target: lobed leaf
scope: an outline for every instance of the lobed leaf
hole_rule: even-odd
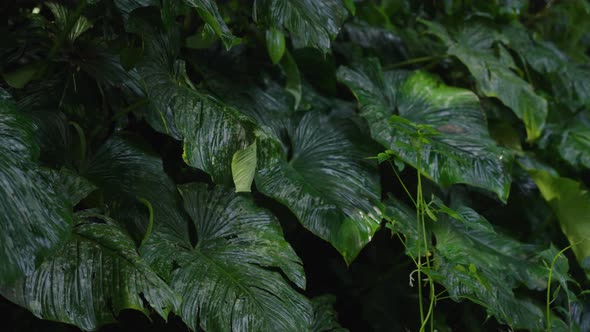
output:
[[[230,93],[223,88],[218,90],[227,102],[240,107],[240,111],[255,120],[261,129],[257,131],[257,169],[255,180],[257,190],[287,206],[295,215],[304,227],[316,235],[332,244],[340,253],[348,264],[352,262],[364,246],[368,243],[379,226],[381,219],[380,188],[375,164],[365,159],[373,155],[372,144],[348,117],[338,106],[332,105],[325,107],[333,113],[328,114],[315,110],[304,112],[294,112],[288,93],[271,84],[267,89],[249,88],[238,95]]]
[[[14,302],[28,309],[39,318],[63,322],[75,325],[85,330],[94,330],[101,326],[115,321],[115,317],[124,309],[133,309],[138,310],[149,316],[150,307],[166,320],[169,312],[174,310],[180,305],[180,299],[163,280],[159,278],[141,258],[135,249],[134,243],[115,222],[104,216],[85,212],[77,215],[73,238],[34,271],[30,271],[11,288],[2,288],[2,294]],[[144,304],[144,300],[149,304],[149,308]]]
[[[282,276],[279,270],[298,287],[306,287],[302,263],[283,237],[279,224],[269,213],[256,207],[250,199],[245,196],[234,194],[219,187],[208,190],[206,184],[194,184],[179,186],[187,211],[194,223],[198,238],[196,246],[192,249],[176,252],[177,262],[181,266],[172,273],[171,286],[184,298],[178,315],[195,331],[198,323],[203,330],[248,331],[300,331],[309,330],[311,323],[311,306],[306,298],[295,291]]]
[[[188,232],[188,219],[182,209],[180,200],[174,184],[164,171],[162,160],[146,146],[139,143],[131,137],[123,135],[116,135],[99,148],[80,173],[98,187],[102,192],[106,203],[111,205],[115,216],[131,231],[131,235],[137,239],[144,239],[149,226],[149,216],[141,214],[137,211],[145,211],[145,207],[141,200],[148,201],[152,208],[154,228],[148,238],[142,245],[140,249],[142,257],[147,261],[158,274],[168,279],[174,261],[176,246],[183,248],[191,248]]]

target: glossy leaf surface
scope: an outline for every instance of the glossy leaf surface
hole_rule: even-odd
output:
[[[254,14],[256,19],[266,25],[275,29],[282,28],[289,31],[294,48],[312,47],[317,49],[324,53],[328,52],[331,44],[331,40],[335,38],[343,22],[346,18],[348,14],[340,0],[261,0],[255,2]]]
[[[73,324],[85,330],[94,330],[103,325],[115,321],[115,317],[124,309],[133,309],[142,311],[149,316],[150,307],[166,320],[170,311],[179,306],[180,299],[163,280],[158,277],[140,257],[133,242],[115,222],[103,216],[84,212],[78,215],[72,239],[34,271],[29,272],[11,288],[2,290],[3,295],[15,302],[27,308],[38,317]],[[144,306],[144,299],[149,303],[149,307]]]
[[[353,124],[341,119],[331,118],[318,112],[308,112],[303,116],[290,136],[291,147],[283,146],[281,142],[269,137],[259,138],[260,143],[258,148],[259,170],[256,175],[256,185],[259,190],[288,206],[306,229],[329,242],[341,253],[347,263],[351,263],[361,250],[370,240],[380,224],[381,216],[379,197],[380,187],[374,172],[374,166],[364,158],[368,156]],[[284,153],[290,149],[290,155]]]
[[[216,1],[210,0],[185,0],[187,4],[195,8],[200,16],[206,24],[210,26],[213,30],[221,39],[226,49],[228,49],[240,42],[240,39],[235,37],[231,32],[221,16],[217,6]]]
[[[447,47],[447,53],[456,57],[466,66],[477,82],[479,88],[485,96],[498,98],[505,105],[511,109],[525,124],[528,140],[533,141],[539,138],[545,124],[547,113],[547,100],[536,93],[531,85],[512,71],[515,66],[514,61],[509,53],[502,45],[498,46],[498,55],[496,55],[492,47],[502,37],[495,31],[483,24],[475,23],[468,24],[459,28],[455,31],[450,31],[438,23],[426,22],[430,32],[440,38]]]
[[[383,71],[376,60],[369,60],[353,68],[342,67],[338,73],[339,79],[352,90],[359,102],[362,116],[368,121],[372,138],[393,151],[404,161],[416,167],[420,165],[421,172],[442,186],[447,186],[457,183],[464,183],[489,190],[495,193],[504,201],[508,197],[511,179],[509,173],[512,157],[505,151],[496,145],[489,135],[486,120],[482,112],[477,96],[468,90],[447,86],[426,72]],[[427,125],[423,129],[427,141],[417,142],[417,125]],[[392,123],[390,119],[395,114],[403,118]]]
[[[171,285],[183,298],[179,314],[191,329],[196,329],[197,325],[206,330],[242,331],[246,330],[277,331],[308,330],[311,323],[311,305],[304,297],[291,287],[278,270],[298,287],[305,288],[305,278],[301,262],[284,238],[279,224],[269,213],[256,207],[248,197],[232,193],[219,187],[209,190],[205,184],[189,184],[179,187],[186,209],[194,224],[199,241],[193,249],[177,251],[175,259],[180,266],[172,275]]]
[[[200,169],[210,174],[215,182],[228,185],[232,183],[231,166],[233,155],[253,143],[253,124],[236,110],[225,105],[220,101],[207,94],[192,89],[184,84],[186,79],[183,62],[175,59],[175,52],[177,37],[173,34],[158,33],[152,42],[148,52],[149,62],[140,67],[140,72],[144,78],[151,107],[148,111],[148,121],[155,128],[176,138],[183,139],[183,158],[187,164]]]
[[[65,196],[56,188],[52,184],[36,163],[39,153],[39,148],[36,142],[34,127],[30,119],[18,111],[13,101],[0,90],[0,211],[0,282],[7,285],[23,275],[32,272],[39,263],[53,252],[70,237],[72,218],[72,207]]]
[[[182,209],[180,200],[174,184],[165,172],[160,157],[156,155],[147,147],[137,142],[131,137],[115,136],[101,147],[83,170],[82,174],[99,188],[103,194],[105,202],[111,205],[120,222],[124,223],[130,229],[140,233],[132,235],[136,238],[145,238],[145,233],[148,229],[149,215],[140,200],[146,200],[152,206],[154,229],[141,248],[141,253],[159,275],[168,277],[173,263],[173,252],[166,251],[173,245],[187,248],[191,246],[188,233],[188,220]],[[170,256],[163,257],[164,252]],[[145,211],[140,215],[138,211]]]

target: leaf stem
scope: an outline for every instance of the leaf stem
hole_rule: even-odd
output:
[[[566,251],[574,246],[578,244],[583,241],[579,241],[578,243],[571,244],[560,251],[555,255],[552,261],[549,272],[548,276],[546,296],[546,323],[547,321],[546,331],[549,332],[551,331],[551,313],[550,309],[551,299],[551,284],[553,271],[558,258]]]

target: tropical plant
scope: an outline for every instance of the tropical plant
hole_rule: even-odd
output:
[[[0,307],[10,314],[15,330],[78,329],[189,329],[193,331],[488,331],[507,328],[535,331],[589,331],[590,211],[590,4],[585,0],[555,1],[254,0],[84,0],[43,2],[24,0],[3,5],[0,14],[4,21],[0,60]]]

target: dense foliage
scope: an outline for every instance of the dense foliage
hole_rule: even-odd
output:
[[[515,330],[589,331],[590,223],[590,63],[590,4],[584,0],[405,1],[401,0],[85,0],[53,2],[9,1],[0,8],[2,39],[0,49],[0,289],[0,308],[19,330],[134,329],[213,331],[478,331]]]

